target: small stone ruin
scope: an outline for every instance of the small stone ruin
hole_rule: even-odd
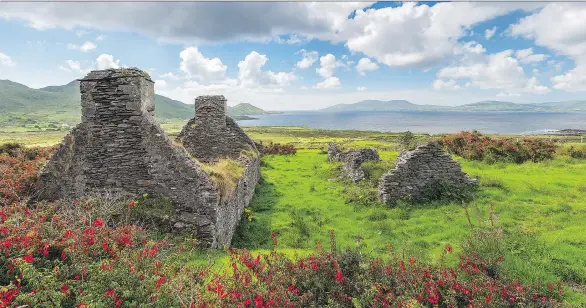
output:
[[[379,161],[380,159],[377,150],[368,148],[367,149],[351,150],[346,152],[342,152],[336,143],[328,143],[328,161],[343,161],[343,173],[355,183],[357,183],[366,177],[366,173],[362,167],[362,163],[368,161]]]
[[[147,73],[135,68],[93,71],[80,81],[82,120],[64,139],[39,176],[33,201],[80,198],[107,190],[131,196],[147,193],[156,196],[170,197],[174,205],[171,221],[174,228],[193,230],[202,247],[222,247],[230,244],[235,229],[243,210],[251,198],[260,173],[258,153],[253,145],[247,149],[253,154],[246,157],[245,170],[235,193],[223,199],[217,186],[198,160],[211,161],[207,159],[230,152],[234,138],[227,132],[220,132],[223,117],[229,132],[237,132],[238,138],[245,139],[237,125],[218,110],[214,113],[200,113],[196,118],[197,126],[204,127],[209,125],[212,130],[205,130],[204,134],[217,132],[209,138],[214,142],[200,142],[202,136],[196,134],[185,137],[188,146],[185,148],[173,142],[154,120],[154,83]],[[201,100],[218,104],[217,100],[205,98]],[[238,144],[232,152],[241,151]]]
[[[391,206],[395,205],[398,200],[405,198],[410,198],[414,201],[420,200],[424,197],[425,189],[431,185],[441,182],[448,184],[451,186],[466,188],[477,184],[477,180],[472,178],[462,171],[459,163],[451,158],[449,154],[444,151],[438,143],[434,141],[418,145],[415,150],[401,152],[396,162],[395,168],[381,177],[379,181],[379,190],[380,196],[383,202]]]

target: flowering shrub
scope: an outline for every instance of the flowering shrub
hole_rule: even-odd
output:
[[[24,197],[29,193],[32,186],[36,180],[38,171],[53,151],[55,147],[43,148],[26,148],[18,144],[9,143],[0,146],[0,206],[7,205],[17,201]]]
[[[293,144],[283,144],[270,142],[268,145],[258,144],[257,145],[259,149],[263,154],[274,155],[292,155],[296,154],[297,149],[296,148]]]
[[[469,132],[464,131],[459,133],[446,135],[442,137],[439,141],[450,153],[455,154],[467,159],[476,160],[482,160],[490,163],[499,162],[503,162],[522,163],[526,161],[538,162],[552,158],[556,151],[556,146],[553,141],[534,138],[526,138],[520,141],[515,141],[511,139],[499,138],[495,138],[483,135],[477,131]]]

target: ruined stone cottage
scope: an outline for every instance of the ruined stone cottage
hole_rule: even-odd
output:
[[[247,203],[258,178],[258,164],[252,164],[247,171],[245,195],[239,193],[222,200],[218,189],[200,163],[192,158],[188,151],[171,140],[155,121],[154,83],[146,72],[134,68],[93,71],[80,81],[82,120],[64,139],[55,153],[42,171],[36,184],[37,191],[36,200],[51,200],[67,198],[80,198],[91,193],[98,193],[108,190],[130,195],[146,193],[169,197],[174,203],[173,223],[176,228],[193,230],[201,245],[205,247],[219,247],[230,244],[233,233],[243,208]],[[220,207],[228,203],[235,208],[229,211]],[[201,118],[201,126],[206,124],[205,118]],[[210,120],[214,126],[216,118]]]
[[[380,196],[383,202],[389,205],[395,205],[397,201],[403,198],[410,198],[415,201],[419,200],[424,197],[427,188],[440,182],[444,183],[456,188],[459,187],[465,188],[477,184],[477,180],[470,177],[462,171],[459,163],[451,158],[449,154],[444,151],[438,143],[434,141],[418,145],[413,151],[405,151],[400,154],[396,162],[395,168],[381,177],[379,181],[379,190]]]

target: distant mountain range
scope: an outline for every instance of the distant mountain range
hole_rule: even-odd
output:
[[[63,124],[74,125],[80,121],[81,111],[80,102],[79,81],[73,81],[63,86],[51,86],[39,89],[32,89],[22,84],[7,80],[0,80],[0,125],[20,126],[46,122],[55,123],[52,125]],[[188,119],[194,116],[194,106],[177,101],[161,95],[155,94],[155,114],[158,120]],[[232,107],[228,107],[227,114],[237,119],[251,119],[248,115],[255,115],[271,113],[247,103],[242,103]]]
[[[378,101],[380,100],[365,100],[360,102],[352,104],[339,104],[326,108],[320,109],[320,111],[329,112],[375,111],[457,111],[461,112],[494,111],[527,112],[586,112],[586,100],[580,101],[571,101],[551,102],[527,104],[518,104],[510,102],[500,101],[483,101],[464,105],[456,106],[422,105],[414,104],[404,100]]]

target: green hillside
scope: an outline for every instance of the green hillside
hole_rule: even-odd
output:
[[[57,130],[66,129],[77,124],[80,120],[81,115],[79,85],[77,80],[61,86],[51,86],[39,89],[32,89],[22,84],[7,80],[0,80],[0,126],[22,127],[29,129]],[[193,105],[189,105],[160,95],[155,94],[156,117],[159,121],[172,120],[184,120],[193,117],[195,113]],[[251,118],[245,116],[269,113],[250,104],[241,104],[228,108],[228,114],[238,120]]]

